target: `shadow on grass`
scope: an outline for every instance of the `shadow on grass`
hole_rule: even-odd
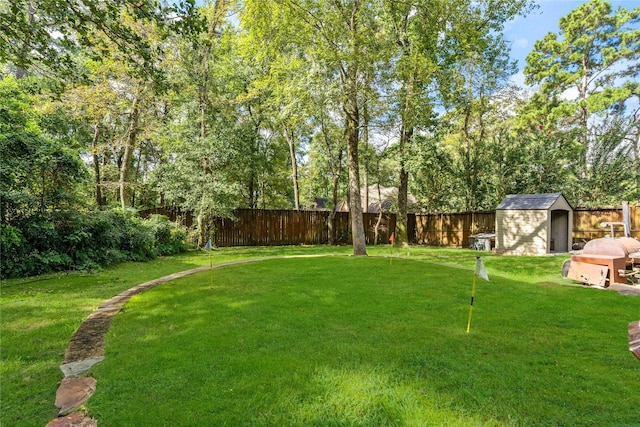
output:
[[[56,414],[57,410],[54,406],[55,392],[62,378],[59,365],[63,363],[65,351],[71,337],[83,320],[104,301],[133,286],[148,280],[202,265],[206,259],[197,253],[188,253],[177,256],[159,259],[145,263],[123,263],[93,274],[73,273],[47,276],[45,280],[17,280],[5,281],[9,286],[2,288],[0,298],[2,349],[0,356],[0,371],[2,379],[2,410],[0,414],[0,425],[15,426],[46,425]]]
[[[326,258],[318,259],[273,260],[203,273],[154,289],[133,299],[115,319],[107,337],[106,362],[93,368],[99,387],[88,408],[102,425],[142,424],[207,425],[560,425],[631,425],[637,421],[639,366],[626,347],[626,325],[640,314],[640,300],[618,295],[574,288],[534,286],[496,276],[478,286],[471,334],[465,334],[472,272],[402,259],[389,266],[388,260],[367,258]]]

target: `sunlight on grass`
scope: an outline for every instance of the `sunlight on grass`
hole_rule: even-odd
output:
[[[580,425],[630,424],[636,421],[640,367],[626,347],[626,324],[640,314],[640,299],[570,287],[544,287],[494,276],[478,288],[478,299],[471,334],[465,334],[472,270],[399,258],[391,267],[385,258],[330,257],[266,261],[214,271],[212,283],[207,273],[184,278],[131,299],[124,312],[116,317],[107,337],[107,360],[92,370],[100,385],[88,408],[107,427],[138,419],[152,425],[161,425],[176,404],[202,425],[533,425],[560,424],[569,419]]]
[[[498,421],[463,415],[460,411],[454,411],[448,408],[447,398],[443,401],[438,394],[406,381],[400,381],[391,373],[385,373],[380,369],[362,367],[354,370],[340,369],[323,369],[314,376],[313,381],[321,391],[314,400],[297,406],[291,405],[292,424],[301,425],[367,425],[378,426],[401,425],[405,426],[450,425],[470,426],[479,425],[502,425]]]
[[[640,365],[627,349],[626,325],[640,318],[640,298],[567,286],[559,271],[566,257],[504,257],[469,250],[413,247],[397,252],[391,266],[388,246],[368,247],[369,258],[348,257],[351,247],[218,248],[212,252],[213,263],[274,256],[307,255],[340,255],[321,258],[276,260],[221,269],[169,283],[132,299],[115,318],[107,342],[107,360],[89,373],[99,378],[97,394],[90,402],[91,411],[103,425],[285,425],[379,425],[380,419],[392,425],[547,425],[571,420],[580,425],[635,424],[637,416]],[[137,284],[173,273],[209,264],[209,255],[202,250],[142,263],[126,263],[92,274],[75,273],[3,282],[0,297],[2,400],[0,425],[19,426],[45,425],[55,414],[55,391],[62,377],[59,369],[67,344],[82,320],[104,301]],[[471,334],[465,332],[475,255],[482,255],[491,280],[478,288]],[[351,421],[357,413],[362,421]]]

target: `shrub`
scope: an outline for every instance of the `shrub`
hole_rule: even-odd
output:
[[[114,209],[109,211],[84,213],[80,212],[51,212],[44,214],[36,214],[15,225],[3,224],[0,233],[1,276],[5,278],[30,276],[68,270],[92,270],[125,260],[142,261],[150,260],[160,255],[168,255],[185,251],[187,247],[185,243],[186,231],[164,217],[156,215],[147,220],[140,218],[135,210]]]
[[[158,253],[158,255],[170,255],[186,251],[187,247],[186,243],[185,243],[187,236],[186,230],[182,227],[169,221],[168,217],[161,215],[151,215],[148,220],[150,224],[154,227],[155,237]]]
[[[22,257],[24,256],[23,249],[23,243],[24,239],[20,230],[16,227],[9,225],[2,225],[0,228],[0,259],[2,276],[21,276],[23,268],[21,262]]]

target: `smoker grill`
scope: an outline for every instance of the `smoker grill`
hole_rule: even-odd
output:
[[[612,284],[640,284],[640,241],[630,237],[610,237],[591,240],[586,243],[581,253],[573,255],[563,266],[563,276],[570,279],[606,288]]]

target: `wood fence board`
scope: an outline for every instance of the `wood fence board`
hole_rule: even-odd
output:
[[[261,210],[238,209],[233,212],[234,218],[215,218],[214,223],[214,243],[218,246],[256,246],[310,244],[328,244],[330,238],[327,225],[330,213],[326,211]],[[407,223],[409,241],[416,244],[434,246],[468,247],[471,234],[495,232],[495,211],[463,213],[409,214]],[[604,237],[610,233],[609,228],[601,228],[600,222],[622,222],[622,212],[621,208],[579,208],[574,210],[573,223],[573,240],[578,241]],[[171,220],[187,226],[193,225],[193,214],[175,207],[167,207],[140,211],[140,216],[146,218],[153,214],[165,215]],[[351,244],[350,220],[348,212],[336,212],[334,219],[334,228],[338,244]],[[396,214],[385,213],[382,218],[377,244],[388,244],[391,233],[395,231],[396,221]],[[378,213],[363,213],[366,243],[370,245],[375,243],[375,226],[378,220]],[[630,206],[631,232],[632,237],[640,238],[640,204]]]

